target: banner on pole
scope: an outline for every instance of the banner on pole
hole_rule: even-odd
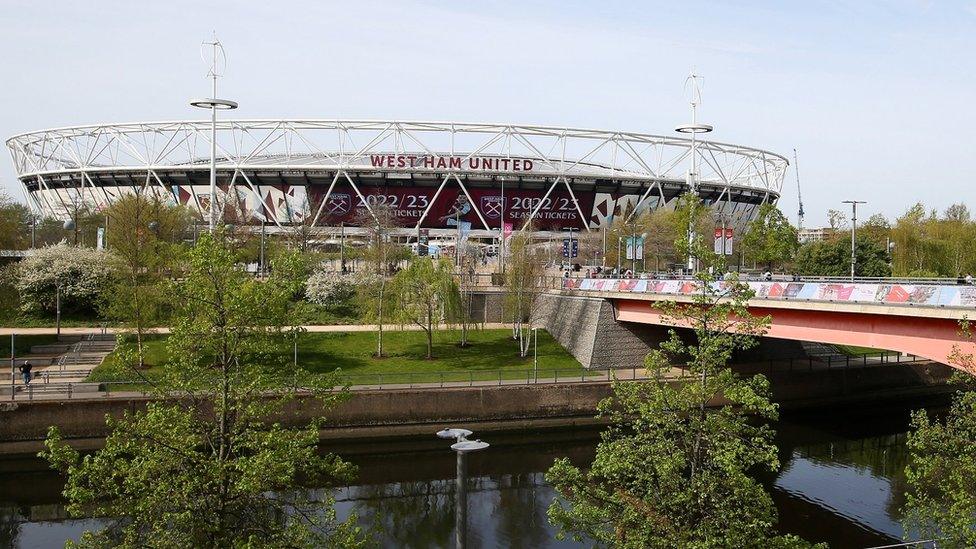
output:
[[[635,260],[643,258],[644,254],[644,237],[627,237],[626,242],[626,260]]]
[[[733,228],[729,227],[725,229],[725,255],[733,255],[733,237],[734,233]]]
[[[714,231],[714,253],[720,255],[724,253],[724,245],[725,241],[724,238],[723,229],[717,226]]]

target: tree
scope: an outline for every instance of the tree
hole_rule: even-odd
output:
[[[851,255],[850,242],[844,239],[836,239],[826,241],[810,242],[801,246],[796,254],[795,265],[796,272],[801,275],[812,276],[843,277],[850,276],[850,259]],[[856,259],[855,274],[860,277],[885,277],[891,274],[888,254],[884,247],[862,236],[858,236],[855,248]]]
[[[25,206],[12,200],[8,194],[0,190],[0,249],[11,250],[25,249],[30,243],[30,227],[32,215],[29,209]]]
[[[531,244],[531,225],[513,234],[506,248],[508,257],[503,259],[508,266],[504,281],[504,300],[506,313],[512,320],[513,339],[518,340],[520,356],[524,357],[528,354],[531,330],[525,329],[524,323],[530,319],[533,305],[540,289],[544,272],[544,254],[540,248]]]
[[[395,314],[400,321],[418,326],[425,332],[427,347],[427,359],[432,358],[433,333],[442,319],[449,321],[457,317],[461,309],[460,296],[452,265],[449,261],[442,259],[437,260],[429,257],[415,257],[406,268],[398,272],[392,281],[392,293],[395,297]]]
[[[790,261],[799,247],[797,230],[774,204],[764,203],[760,207],[756,216],[748,225],[741,244],[745,257],[754,262],[766,265],[768,269],[772,270],[775,263],[784,263]]]
[[[689,192],[681,195],[677,200],[674,206],[674,213],[670,218],[677,237],[674,242],[674,247],[678,254],[680,260],[687,263],[690,257],[701,267],[703,263],[712,262],[714,257],[706,243],[712,242],[711,236],[712,232],[711,222],[709,214],[698,196]]]
[[[117,258],[105,251],[99,251],[62,244],[40,247],[17,265],[15,285],[20,295],[20,306],[22,311],[30,313],[45,312],[54,312],[59,293],[62,309],[85,313],[93,312],[102,295],[109,290],[119,265]]]
[[[742,379],[726,366],[734,350],[749,348],[764,330],[769,318],[754,318],[745,307],[751,291],[736,281],[718,284],[703,270],[697,276],[698,291],[692,304],[667,303],[660,306],[668,323],[693,329],[695,344],[687,344],[674,329],[669,340],[646,358],[650,381],[614,382],[613,395],[599,404],[600,415],[610,421],[611,427],[603,433],[590,469],[582,470],[559,458],[545,476],[563,498],[555,500],[549,510],[550,521],[560,528],[559,536],[587,537],[607,546],[627,548],[674,547],[770,547],[803,545],[799,539],[775,534],[776,509],[770,496],[750,473],[756,470],[776,470],[779,465],[772,429],[765,422],[777,418],[777,407],[770,402],[769,384],[762,375]],[[694,381],[674,380],[671,364],[678,360],[686,361],[685,371]],[[729,403],[712,408],[708,406],[717,395],[723,395]],[[701,250],[688,252],[710,262],[721,263]]]
[[[472,310],[474,291],[476,287],[475,273],[477,264],[480,258],[479,250],[472,246],[463,246],[457,276],[457,283],[460,299],[460,310],[458,314],[458,321],[460,325],[460,344],[462,348],[468,346],[468,338],[469,326],[472,320]]]
[[[100,307],[104,316],[123,322],[136,334],[136,353],[139,369],[146,365],[143,344],[145,329],[164,320],[167,300],[164,284],[175,269],[181,249],[178,239],[189,224],[189,214],[181,207],[169,205],[156,195],[139,193],[118,198],[104,213],[111,223],[111,248],[113,255],[119,258],[118,276],[113,280],[110,291],[105,292]]]
[[[828,220],[828,224],[832,233],[836,233],[838,230],[847,226],[847,216],[842,212],[833,209],[829,209],[827,214]]]
[[[287,547],[306,546],[357,547],[363,543],[354,517],[344,522],[337,521],[330,496],[319,502],[310,500],[308,491],[297,489],[300,482],[350,478],[352,467],[334,456],[318,453],[320,420],[300,429],[284,426],[286,405],[302,394],[320,399],[327,405],[340,396],[332,390],[336,379],[313,377],[283,366],[294,329],[287,326],[287,302],[302,282],[292,278],[294,257],[279,258],[267,282],[256,280],[236,267],[237,258],[222,234],[203,236],[189,253],[186,274],[172,286],[172,296],[178,306],[168,343],[170,362],[151,389],[156,398],[143,409],[107,419],[111,432],[100,451],[82,457],[62,440],[56,427],[50,430],[43,457],[68,477],[64,492],[69,512],[75,516],[91,514],[110,518],[106,528],[86,533],[80,540],[81,546],[172,547]]]
[[[894,250],[894,263],[899,274],[906,274],[912,271],[918,271],[930,268],[928,238],[925,220],[926,212],[922,203],[916,203],[897,219],[892,231],[892,235],[895,243]]]
[[[890,239],[891,228],[889,222],[882,213],[875,213],[868,218],[864,223],[858,226],[857,230],[858,234],[882,247],[886,247]]]
[[[391,231],[397,224],[396,212],[387,205],[378,203],[371,207],[372,213],[363,209],[358,216],[358,224],[366,229],[368,240],[364,255],[372,275],[369,279],[371,284],[362,283],[359,287],[359,294],[364,306],[365,320],[376,324],[377,347],[376,354],[378,358],[383,356],[383,328],[389,314],[388,309],[390,298],[387,288],[391,271],[391,263],[402,257],[397,248],[403,249],[389,240]]]
[[[665,208],[659,208],[646,214],[645,223],[645,229],[647,234],[644,245],[644,253],[654,258],[654,271],[661,271],[670,264],[678,261],[678,254],[674,244],[679,237],[681,230],[673,220],[674,212]]]
[[[953,352],[953,362],[962,366],[970,373],[957,373],[952,380],[962,388],[955,395],[947,414],[931,415],[923,409],[913,412],[907,443],[909,455],[905,473],[908,486],[904,508],[903,523],[907,532],[917,532],[921,539],[937,538],[941,547],[973,547],[976,543],[976,485],[972,482],[976,475],[976,384],[971,373],[976,371],[976,361],[973,354],[957,346]],[[963,335],[971,341],[972,337],[969,321],[962,321],[961,328]]]

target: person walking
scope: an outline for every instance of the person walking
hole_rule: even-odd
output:
[[[31,372],[32,368],[30,361],[24,361],[21,365],[19,369],[22,375],[25,385],[30,385],[32,378]]]

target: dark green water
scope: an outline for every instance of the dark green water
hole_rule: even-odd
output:
[[[780,510],[780,529],[814,541],[826,541],[833,547],[866,547],[898,541],[902,533],[899,521],[904,489],[905,437],[909,409],[865,409],[788,415],[778,425],[778,443],[783,468],[765,479]],[[338,494],[340,514],[355,510],[365,524],[377,526],[383,547],[452,547],[454,522],[453,501],[454,454],[432,434],[431,439],[338,446],[332,449],[361,467],[358,484],[341,489]],[[595,430],[537,433],[497,434],[483,437],[493,444],[488,450],[472,455],[469,461],[469,547],[547,548],[579,546],[571,542],[558,542],[546,520],[546,510],[554,495],[542,476],[554,458],[564,456],[584,465],[592,458],[598,434]],[[66,519],[60,498],[61,481],[33,457],[0,459],[0,547],[42,548],[59,546],[96,522]]]

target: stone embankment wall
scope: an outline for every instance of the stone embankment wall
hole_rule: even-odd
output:
[[[350,439],[429,435],[446,426],[465,426],[479,432],[529,430],[599,424],[595,417],[597,403],[611,393],[611,385],[605,381],[514,386],[490,386],[356,391],[333,410],[323,410],[317,400],[309,398],[295,401],[281,420],[290,425],[304,424],[314,417],[326,417],[326,428],[321,432],[324,439]],[[846,405],[868,406],[886,401],[903,403],[906,399],[932,396],[944,398],[956,389],[946,382],[952,371],[950,367],[929,363],[918,363],[800,372],[777,372],[769,375],[774,399],[784,410]],[[122,398],[112,396],[62,401],[0,402],[0,453],[37,452],[49,426],[57,425],[66,438],[97,441],[106,435],[105,416],[143,409],[149,399],[137,396]]]
[[[532,321],[535,325],[543,327],[573,355],[586,368],[598,369],[642,367],[646,355],[668,337],[667,329],[663,327],[622,323],[616,320],[612,303],[606,299],[569,296],[548,293],[538,296],[533,312]]]

